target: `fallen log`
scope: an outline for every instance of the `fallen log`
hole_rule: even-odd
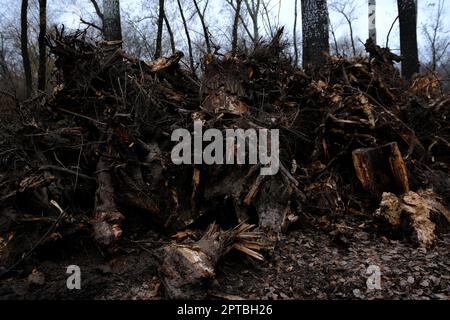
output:
[[[410,238],[416,245],[427,248],[431,247],[435,243],[438,232],[436,225],[432,220],[449,222],[449,210],[442,205],[437,199],[435,194],[430,190],[424,191],[420,190],[416,193],[411,191],[399,197],[391,193],[383,193],[380,208],[376,211],[375,215],[384,219],[394,232]],[[433,217],[431,212],[442,215],[443,219],[439,219],[439,217]]]
[[[118,239],[122,235],[121,223],[124,217],[117,208],[115,198],[115,194],[109,169],[104,159],[101,157],[97,165],[97,190],[95,196],[95,212],[92,221],[95,239],[102,245],[108,246]]]
[[[246,224],[241,224],[233,229],[226,231],[220,231],[217,225],[213,224],[208,229],[202,238],[193,244],[185,245],[172,244],[165,247],[165,257],[160,271],[162,282],[165,288],[167,296],[172,299],[201,299],[206,297],[208,284],[215,276],[215,269],[218,261],[226,255],[230,250],[234,249],[240,251],[249,256],[258,260],[263,260],[263,256],[258,251],[262,249],[266,249],[270,247],[268,242],[262,233],[253,230],[254,226]]]

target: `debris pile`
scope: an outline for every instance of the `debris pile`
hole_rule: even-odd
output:
[[[188,229],[207,230],[200,239],[185,238],[182,243],[167,244],[160,273],[168,295],[174,298],[198,296],[205,279],[213,277],[216,264],[232,249],[261,260],[279,235],[297,224],[320,226],[325,218],[335,222],[358,214],[380,226],[387,222],[391,232],[429,248],[439,233],[448,231],[450,197],[450,98],[441,93],[434,79],[419,76],[410,87],[401,80],[393,63],[398,58],[388,50],[366,43],[370,58],[328,57],[328,64],[321,74],[310,75],[293,66],[282,41],[282,28],[270,42],[262,42],[252,52],[221,56],[211,54],[204,57],[202,77],[183,69],[180,63],[184,55],[180,52],[154,61],[142,61],[125,53],[116,43],[91,42],[82,31],[66,36],[61,30],[48,37],[49,50],[55,59],[54,94],[38,96],[24,103],[17,111],[17,122],[1,123],[0,162],[0,261],[4,274],[11,274],[23,257],[39,247],[46,247],[69,238],[90,237],[111,254],[120,249],[121,239],[130,233],[125,223],[131,215],[142,214],[149,222],[148,227],[170,236]],[[194,122],[201,120],[205,129],[280,129],[280,170],[276,176],[261,176],[259,165],[176,165],[171,161],[172,134],[177,128],[193,132]],[[410,233],[404,233],[405,220]]]

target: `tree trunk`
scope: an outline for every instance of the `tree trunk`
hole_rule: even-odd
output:
[[[297,42],[297,30],[298,12],[298,0],[295,0],[294,19],[293,41],[294,47],[294,65],[297,66],[298,66],[299,55],[298,51]]]
[[[419,67],[417,39],[417,4],[415,0],[397,0],[398,7],[400,28],[400,42],[401,54],[403,58],[402,65],[402,76],[406,79],[411,79],[414,74],[419,72]]]
[[[349,16],[343,12],[342,13],[347,22],[349,27],[350,37],[352,49],[353,56],[356,56],[356,48],[354,40],[354,34],[353,29],[352,22]]]
[[[199,16],[203,31],[204,35],[207,52],[208,54],[212,52],[211,49],[209,34],[208,28],[207,28],[203,13],[201,11],[196,0],[193,0],[198,16]]]
[[[157,35],[156,44],[155,55],[155,59],[161,58],[162,54],[162,39],[163,31],[165,10],[164,7],[164,0],[159,0],[159,10]]]
[[[326,0],[301,0],[302,8],[302,19],[303,41],[303,68],[316,68],[322,66],[326,60],[322,53],[329,53],[329,41],[328,12]]]
[[[232,36],[232,53],[234,56],[237,52],[238,40],[238,31],[239,23],[241,8],[242,0],[237,0],[236,8],[233,25]]]
[[[180,0],[177,0],[178,5],[183,23],[184,28],[188,44],[189,55],[189,59],[190,67],[192,72],[195,73],[195,69],[193,56],[192,43],[190,36],[189,30],[187,24],[187,22],[185,18],[183,8],[181,4]]]
[[[124,219],[124,217],[117,208],[115,198],[115,194],[111,175],[105,159],[101,158],[97,165],[97,189],[95,197],[95,208],[94,217],[92,221],[95,239],[102,245],[109,246],[122,235],[121,223]]]
[[[46,45],[45,40],[47,26],[46,9],[47,4],[47,0],[39,0],[39,21],[40,27],[38,43],[39,47],[39,58],[38,81],[38,90],[45,92],[46,88],[47,59]]]
[[[367,148],[354,150],[352,154],[353,162],[356,174],[361,184],[365,190],[371,193],[374,198],[381,199],[383,192],[392,192],[399,195],[409,192],[409,184],[407,170],[397,143],[394,142],[377,148]]]
[[[369,0],[368,3],[369,7],[368,10],[369,14],[368,18],[369,24],[369,37],[373,42],[375,44],[377,43],[377,39],[376,20],[376,0]]]
[[[120,8],[120,0],[103,0],[103,28],[104,36],[105,40],[110,41],[122,41],[121,21]]]
[[[164,19],[167,30],[168,34],[169,32],[169,37],[172,53],[173,55],[176,51],[176,47],[174,37],[174,35],[171,27],[166,14],[165,15],[165,11],[164,14]]]
[[[330,29],[333,39],[334,46],[335,50],[335,54],[338,55],[340,55],[339,48],[337,40],[335,31],[333,26],[329,18],[329,23]]]
[[[25,76],[26,96],[30,97],[32,93],[32,76],[30,60],[28,49],[28,21],[27,17],[28,7],[28,0],[22,0],[21,13],[21,49]]]
[[[259,33],[259,29],[258,18],[260,10],[261,2],[261,0],[244,0],[247,8],[248,13],[252,22],[253,28],[253,33],[252,38],[254,47],[256,47],[260,39]]]

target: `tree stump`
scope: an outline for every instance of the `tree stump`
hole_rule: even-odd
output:
[[[397,143],[393,142],[383,146],[375,148],[366,148],[354,150],[352,154],[355,171],[358,178],[364,189],[372,194],[376,199],[381,199],[383,192],[390,192],[399,195],[409,192],[409,185],[407,171],[400,151],[398,147]]]

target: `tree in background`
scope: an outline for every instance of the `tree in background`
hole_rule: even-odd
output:
[[[329,21],[327,4],[326,0],[301,0],[302,12],[303,47],[303,68],[315,68],[319,67],[325,63],[325,58],[322,53],[329,53]]]
[[[211,53],[211,44],[210,37],[207,25],[205,19],[205,14],[208,4],[209,0],[206,0],[203,10],[201,10],[198,4],[197,0],[193,0],[194,5],[196,9],[197,14],[199,17],[202,27],[205,40],[206,50],[207,48],[207,53]]]
[[[417,34],[417,4],[416,0],[397,0],[400,29],[400,48],[403,59],[402,64],[402,76],[406,79],[411,79],[415,73],[418,73],[420,66],[418,57]]]
[[[162,55],[162,39],[164,23],[165,10],[164,6],[165,2],[165,0],[159,0],[159,11],[157,27],[157,35],[156,44],[155,55],[154,55],[156,59],[160,58]]]
[[[46,88],[47,59],[47,55],[46,48],[45,38],[47,30],[47,15],[46,11],[47,5],[47,0],[39,0],[39,35],[38,39],[39,53],[38,81],[38,90],[45,92]]]
[[[192,72],[195,73],[195,67],[194,63],[193,52],[192,43],[189,30],[187,23],[187,21],[184,14],[184,10],[180,0],[177,0],[177,2],[181,18],[182,18],[183,25],[188,44],[189,58],[189,64]]]
[[[100,25],[98,25],[93,22],[89,22],[85,20],[84,20],[82,16],[80,16],[80,22],[83,24],[87,25],[96,29],[102,33],[103,35],[103,24],[104,26],[103,18],[103,14],[97,1],[98,0],[90,0],[90,1],[94,8],[97,16],[100,21]]]
[[[368,31],[369,37],[373,42],[375,44],[377,43],[377,39],[376,18],[376,0],[369,0],[368,3]]]
[[[294,22],[293,37],[294,55],[294,65],[297,66],[298,64],[299,58],[299,54],[297,44],[297,30],[298,12],[298,0],[295,0],[295,2],[294,7],[295,5],[294,14]]]
[[[21,11],[21,51],[22,55],[23,65],[25,75],[26,97],[30,97],[32,93],[32,75],[30,59],[28,49],[28,20],[27,16],[28,10],[28,0],[22,0]]]
[[[252,44],[253,48],[255,48],[259,42],[261,38],[260,27],[259,22],[261,18],[264,24],[264,17],[267,21],[269,13],[267,7],[267,3],[263,0],[225,0],[231,7],[233,9],[234,17],[238,18],[247,36]],[[273,28],[269,26],[267,30],[270,35],[272,35]],[[233,20],[236,22],[236,19]]]
[[[171,47],[172,53],[175,53],[176,51],[176,46],[175,42],[174,33],[173,32],[165,11],[164,12],[164,19],[168,34],[169,34],[170,45]]]
[[[450,41],[447,36],[442,37],[442,34],[446,34],[444,27],[444,0],[439,0],[437,4],[433,4],[429,6],[436,7],[434,14],[430,19],[431,23],[422,26],[422,30],[427,42],[429,49],[429,54],[431,58],[430,64],[430,68],[433,72],[437,70],[439,62],[442,62],[442,60],[448,52],[448,48],[450,47]]]
[[[240,16],[241,12],[242,0],[236,0],[236,8],[234,16],[232,31],[232,54],[236,56],[237,51],[238,41],[238,32]]]
[[[120,10],[120,0],[103,0],[103,31],[105,40],[110,41],[122,41],[121,19]]]
[[[349,35],[352,52],[353,57],[357,54],[354,35],[353,21],[357,20],[356,15],[356,10],[357,8],[354,2],[346,0],[335,0],[330,2],[330,9],[340,14],[345,20],[348,26],[349,30]],[[335,50],[338,51],[338,49]]]
[[[247,12],[250,18],[253,27],[253,31],[254,32],[250,33],[248,28],[246,29],[253,43],[254,47],[256,46],[260,39],[259,26],[259,16],[261,8],[261,0],[244,0],[246,6]]]

